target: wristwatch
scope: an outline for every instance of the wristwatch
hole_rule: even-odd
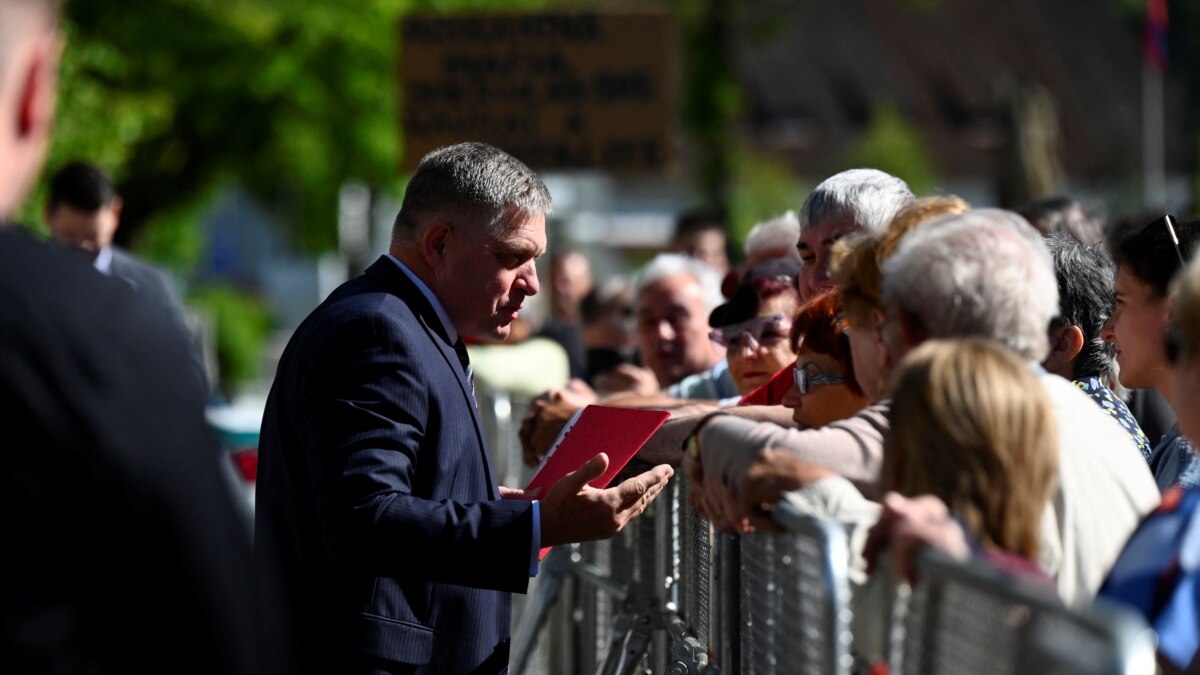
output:
[[[684,453],[690,455],[697,463],[701,462],[701,451],[699,437],[697,433],[694,431],[684,440],[683,447]]]
[[[697,463],[701,463],[701,452],[699,435],[704,426],[712,419],[717,416],[725,414],[723,411],[715,411],[705,415],[697,424],[689,435],[684,440],[682,447],[684,453],[690,455]]]

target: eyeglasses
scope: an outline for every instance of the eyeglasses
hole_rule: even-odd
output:
[[[798,366],[793,367],[793,374],[795,386],[801,395],[807,394],[813,386],[836,384],[842,384],[846,381],[844,377],[838,375],[821,373],[820,372],[814,373],[809,372],[809,368],[817,368],[816,364],[810,361]]]
[[[1180,247],[1180,243],[1174,225],[1174,218],[1169,214],[1164,214],[1162,217],[1153,221],[1147,225],[1141,230],[1141,234],[1144,235],[1160,225],[1165,226],[1166,230],[1170,237],[1181,266],[1185,266],[1186,263]]]
[[[787,338],[791,323],[783,315],[777,314],[772,316],[760,317],[714,329],[709,334],[710,340],[735,352],[747,347],[753,351],[761,346],[772,346]]]

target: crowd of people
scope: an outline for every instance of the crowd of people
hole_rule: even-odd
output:
[[[584,250],[556,255],[553,316],[534,336],[566,345],[556,369],[574,379],[534,396],[519,433],[525,461],[536,465],[578,409],[591,404],[669,409],[671,416],[612,487],[590,486],[609,467],[605,449],[544,492],[498,485],[475,394],[479,346],[508,340],[527,299],[541,291],[535,263],[547,250],[551,197],[543,181],[517,158],[484,143],[464,142],[428,153],[409,181],[386,254],[314,309],[282,356],[263,422],[257,510],[252,542],[204,419],[205,383],[163,277],[110,245],[122,206],[107,177],[88,165],[69,165],[55,175],[46,212],[56,244],[0,227],[0,399],[13,440],[0,471],[0,504],[11,571],[0,586],[0,671],[26,673],[498,673],[507,671],[511,593],[525,591],[547,547],[611,537],[645,511],[679,468],[690,476],[692,506],[721,531],[779,530],[770,515],[781,501],[844,524],[851,534],[853,564],[871,584],[885,549],[899,574],[911,576],[913,552],[927,546],[1042,583],[1072,608],[1103,597],[1135,607],[1156,631],[1163,672],[1196,671],[1200,606],[1200,369],[1200,222],[1156,216],[1125,232],[1094,222],[1069,198],[1008,210],[973,206],[954,196],[915,196],[903,180],[874,169],[848,169],[821,182],[797,209],[752,228],[742,256],[731,255],[720,214],[689,213],[670,246],[629,280],[593,280]],[[0,1],[0,222],[14,216],[42,167],[51,132],[62,37],[52,0]],[[1145,412],[1147,391],[1179,419],[1165,428]]]
[[[674,353],[705,353],[671,370],[654,370],[660,389],[597,393],[578,383],[535,397],[520,431],[527,461],[537,461],[574,410],[591,403],[669,408],[674,414],[642,450],[638,459],[681,466],[690,477],[693,508],[722,531],[778,530],[770,512],[782,499],[814,515],[842,522],[851,534],[854,567],[869,584],[879,555],[886,548],[900,573],[911,574],[911,552],[928,545],[1044,583],[1070,607],[1085,607],[1099,596],[1136,606],[1160,635],[1160,663],[1166,672],[1196,668],[1200,518],[1193,519],[1200,463],[1186,429],[1200,409],[1187,398],[1200,381],[1189,378],[1189,320],[1200,306],[1189,306],[1188,280],[1200,280],[1200,263],[1190,263],[1200,239],[1200,222],[1159,217],[1128,231],[1082,221],[1078,202],[1060,197],[1018,211],[974,207],[954,196],[914,197],[901,180],[881,172],[861,169],[841,172],[818,185],[798,211],[797,251],[742,268],[740,281],[725,285],[727,300],[708,314],[708,340],[701,329],[679,330],[684,315],[656,314],[640,293],[633,300],[639,323],[638,350],[659,350],[668,336]],[[1180,422],[1148,433],[1127,401],[1133,391],[1157,392]],[[722,361],[740,395],[726,398],[709,390],[681,389],[678,383],[722,371]],[[777,397],[746,395],[775,382]]]

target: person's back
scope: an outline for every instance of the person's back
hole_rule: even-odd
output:
[[[1128,537],[1143,517],[1159,503],[1159,493],[1139,451],[1123,428],[1071,382],[1056,375],[1045,374],[1040,378],[1059,420],[1060,471],[1059,485],[1043,523],[1042,567],[1056,579],[1059,595],[1069,604],[1080,607],[1091,601]]]
[[[226,476],[220,472],[219,451],[203,418],[204,388],[187,368],[186,348],[155,316],[154,309],[121,282],[100,278],[84,263],[17,232],[0,231],[0,392],[11,449],[0,462],[0,502],[9,568],[0,595],[0,653],[11,672],[154,673],[158,672],[259,673],[254,648],[259,627],[254,611],[249,539]]]
[[[1018,214],[994,209],[981,209],[936,221],[904,238],[896,252],[884,265],[884,299],[894,320],[885,331],[885,342],[899,346],[898,354],[927,338],[982,336],[1001,342],[1034,364],[1042,362],[1050,351],[1048,328],[1059,309],[1054,267],[1044,241]],[[1057,411],[1060,434],[1060,479],[1052,510],[1055,520],[1046,517],[1042,557],[1047,572],[1055,576],[1063,599],[1074,606],[1090,600],[1102,581],[1104,573],[1141,517],[1157,503],[1156,489],[1132,437],[1067,379],[1047,375],[1041,378]],[[1053,561],[1052,545],[1058,545],[1058,562]]]

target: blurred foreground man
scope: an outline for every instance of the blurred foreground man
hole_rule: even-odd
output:
[[[0,457],[0,531],[4,532],[6,572],[0,584],[0,673],[229,673],[290,672],[286,664],[257,651],[259,631],[271,634],[272,617],[255,617],[249,540],[203,414],[204,390],[187,370],[187,348],[129,284],[103,276],[83,260],[8,229],[0,229],[0,404],[9,441]],[[55,4],[47,0],[1,0],[0,5],[0,222],[12,215],[37,176],[49,142],[61,41]]]
[[[607,458],[600,454],[538,496],[497,485],[472,389],[472,370],[462,338],[506,339],[527,298],[540,291],[535,262],[546,250],[545,218],[551,207],[549,191],[527,166],[496,148],[480,143],[465,143],[438,149],[423,158],[409,183],[393,229],[391,249],[360,276],[341,286],[300,325],[283,354],[267,405],[262,431],[256,512],[259,559],[279,554],[304,673],[499,673],[508,670],[511,592],[524,592],[538,567],[540,547],[611,537],[647,507],[668,481],[672,469],[662,465],[604,491],[586,486],[607,468]],[[266,578],[275,570],[268,564],[260,570]]]

